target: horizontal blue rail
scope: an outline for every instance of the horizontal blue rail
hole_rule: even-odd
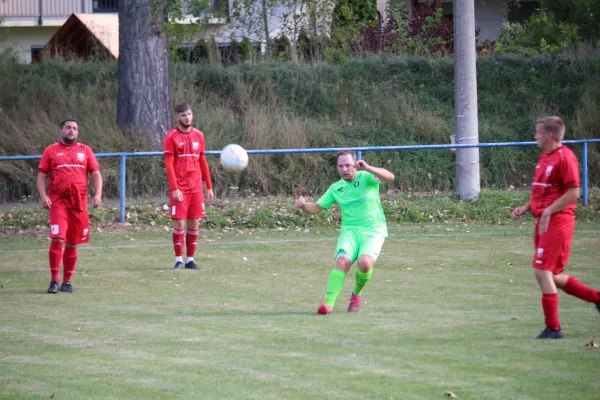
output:
[[[450,149],[473,148],[510,147],[535,146],[537,142],[500,142],[496,143],[458,144],[424,145],[386,146],[329,148],[289,149],[247,150],[248,155],[257,154],[287,154],[310,153],[333,153],[345,150],[355,151],[360,160],[362,157],[362,153],[366,151],[396,151]],[[129,157],[147,157],[164,156],[163,152],[114,152],[112,153],[99,153],[95,156],[99,158],[112,157],[120,157],[120,222],[125,222],[126,158]],[[571,145],[575,144],[582,145],[582,202],[584,206],[588,206],[588,143],[600,143],[600,139],[579,139],[575,140],[566,140],[561,143]],[[0,156],[0,161],[23,160],[31,160],[40,159],[42,155],[31,155],[29,156]],[[206,151],[205,155],[219,155],[221,151]]]

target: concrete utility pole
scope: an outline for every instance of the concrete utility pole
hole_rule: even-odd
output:
[[[478,129],[477,84],[476,67],[474,0],[454,0],[453,4],[454,26],[454,40],[455,98],[456,144],[479,144]],[[479,148],[465,148],[456,150],[456,190],[462,200],[478,200],[480,192]]]

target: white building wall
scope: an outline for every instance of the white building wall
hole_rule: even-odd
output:
[[[20,62],[25,63],[31,63],[31,50],[32,46],[38,46],[43,47],[59,28],[55,26],[39,26],[37,27],[18,27],[4,28],[0,29],[0,53],[8,49],[8,48],[12,48]]]
[[[483,41],[488,40],[493,41],[497,39],[501,30],[503,21],[506,19],[507,13],[507,5],[501,0],[487,0],[484,5],[479,1],[475,1],[475,25],[480,34],[480,39]]]

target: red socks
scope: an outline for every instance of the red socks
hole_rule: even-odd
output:
[[[181,256],[183,255],[183,251],[184,231],[182,230],[178,230],[174,228],[172,232],[173,245],[174,249],[175,256]]]
[[[63,250],[63,241],[51,241],[49,252],[49,261],[51,276],[51,280],[58,281],[61,261]]]
[[[583,284],[573,277],[569,277],[565,286],[563,289],[567,294],[571,295],[587,302],[596,303],[600,302],[600,295],[597,290]]]
[[[189,257],[187,258],[194,257],[197,246],[198,232],[198,230],[192,230],[188,229],[186,233],[186,249],[187,257]]]
[[[76,247],[72,247],[66,246],[64,253],[63,260],[63,282],[70,282],[71,278],[74,273],[75,269],[75,264],[76,266],[78,252]]]
[[[560,327],[560,323],[558,313],[558,293],[553,293],[551,294],[542,294],[542,300],[541,298],[545,319],[545,325],[549,328],[557,331]]]

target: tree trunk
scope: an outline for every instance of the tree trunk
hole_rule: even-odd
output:
[[[264,30],[266,47],[266,55],[268,59],[272,59],[272,46],[268,22],[269,22],[268,15],[268,7],[267,0],[262,0],[261,3],[261,18],[262,16]]]
[[[171,110],[169,68],[169,53],[168,38],[162,29],[165,22],[167,0],[160,0],[162,8],[157,10],[152,9],[151,0],[119,0],[119,43],[117,125],[125,132],[136,131],[147,137],[153,149],[161,150],[164,135],[171,125]]]

